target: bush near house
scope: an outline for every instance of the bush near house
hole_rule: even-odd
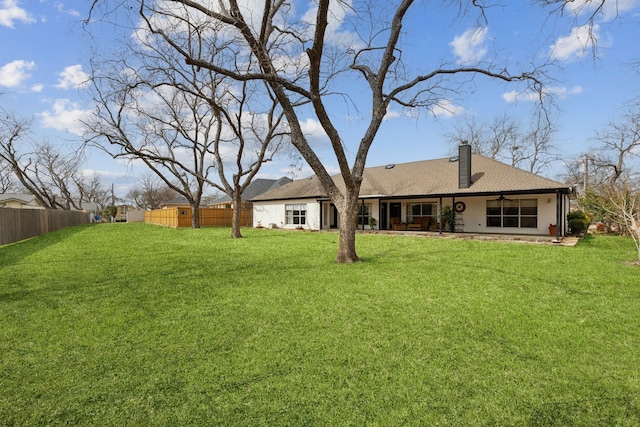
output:
[[[586,233],[588,229],[591,222],[591,218],[584,212],[580,210],[576,210],[570,212],[567,216],[568,224],[572,234],[577,235]]]

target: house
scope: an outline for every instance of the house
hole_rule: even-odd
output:
[[[241,196],[242,204],[241,209],[251,209],[252,207],[251,200],[266,192],[279,187],[285,184],[292,182],[292,179],[286,177],[282,177],[276,180],[259,178],[253,180],[247,187]],[[233,208],[233,201],[228,195],[224,195],[209,206],[217,208]]]
[[[30,194],[14,193],[0,193],[0,207],[4,207],[18,209],[44,209],[43,205],[39,203],[35,196]]]
[[[46,209],[37,199],[34,195],[25,193],[0,193],[0,207],[5,207],[21,209]],[[98,203],[80,201],[78,203],[80,207],[80,210],[93,213],[98,211]]]
[[[449,231],[444,214],[448,209],[455,211],[454,232],[517,234],[526,235],[550,235],[550,225],[556,226],[556,237],[562,236],[568,231],[566,216],[569,210],[569,199],[575,194],[572,187],[508,165],[490,158],[472,153],[470,145],[464,144],[459,147],[459,156],[455,157],[365,168],[360,192],[359,227],[369,230],[370,218],[374,218],[379,229],[396,230]],[[302,227],[313,230],[333,229],[340,227],[340,219],[337,211],[317,178],[313,177],[295,181],[252,198],[254,227],[259,223],[284,228]],[[345,187],[340,175],[332,177],[340,189]]]
[[[186,197],[181,195],[179,195],[168,201],[161,204],[160,207],[161,209],[178,208],[188,208],[190,207],[190,203]]]

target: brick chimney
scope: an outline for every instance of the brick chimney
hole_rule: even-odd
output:
[[[459,147],[459,188],[468,188],[472,185],[471,178],[471,161],[472,153],[471,146],[464,140]]]

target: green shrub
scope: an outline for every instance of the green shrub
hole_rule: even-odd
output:
[[[572,234],[578,234],[585,233],[589,226],[591,222],[590,218],[585,212],[578,210],[570,212],[567,216],[568,223]]]

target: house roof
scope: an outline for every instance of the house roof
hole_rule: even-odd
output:
[[[0,202],[18,201],[24,204],[38,204],[38,203],[34,195],[29,194],[17,193],[0,193]]]
[[[249,184],[243,193],[241,200],[244,201],[251,200],[266,192],[292,182],[293,180],[287,177],[282,177],[276,180],[274,179],[265,179],[261,178],[255,179]],[[215,201],[215,204],[232,202],[231,198],[227,195],[226,195]]]
[[[168,201],[161,204],[161,206],[173,206],[177,205],[182,206],[189,206],[190,204],[188,200],[185,196],[179,195]]]
[[[361,198],[375,197],[380,198],[405,198],[419,196],[439,196],[522,193],[550,193],[559,190],[565,192],[571,191],[570,187],[561,183],[511,166],[481,155],[473,154],[471,167],[472,183],[469,188],[459,188],[458,182],[459,172],[459,162],[448,158],[421,161],[392,165],[365,168],[360,193]],[[294,181],[256,197],[252,201],[262,201],[326,197],[326,193],[316,175],[308,178]],[[345,186],[340,174],[332,177],[339,189],[343,190]]]

